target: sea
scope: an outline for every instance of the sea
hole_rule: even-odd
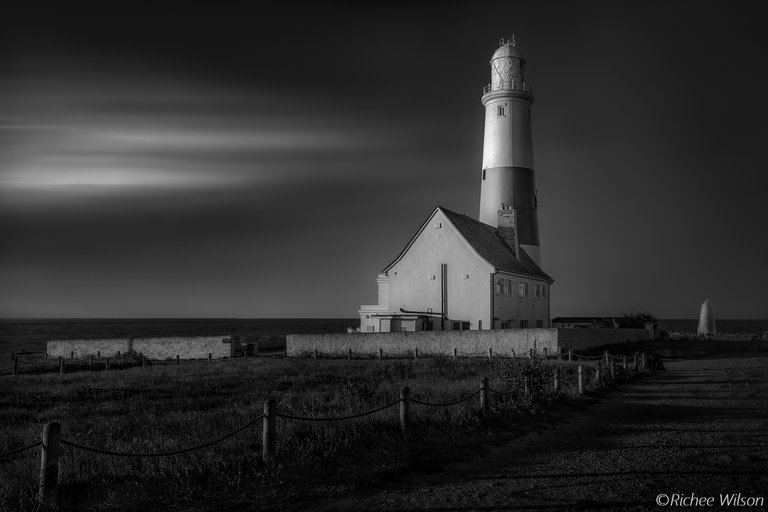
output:
[[[0,357],[20,352],[44,353],[46,340],[107,338],[116,337],[203,336],[230,335],[268,337],[282,337],[290,333],[345,333],[348,327],[359,326],[359,318],[273,318],[243,319],[56,319],[0,320]],[[768,319],[717,319],[718,332],[746,335],[768,332]],[[683,333],[696,332],[699,319],[661,319],[658,324],[661,330]]]

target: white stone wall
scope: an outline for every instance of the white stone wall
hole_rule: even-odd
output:
[[[460,355],[487,355],[489,347],[497,355],[528,355],[530,350],[535,348],[539,354],[546,347],[550,355],[569,348],[577,351],[599,346],[650,339],[648,331],[641,329],[551,329],[505,329],[474,331],[446,331],[326,334],[288,334],[286,344],[287,355],[293,357],[312,355],[316,349],[320,355],[332,357],[346,357],[350,348],[355,357],[378,357],[379,349],[383,350],[385,357],[401,357],[412,355],[416,348],[424,355],[452,355],[455,347]]]
[[[235,347],[231,344],[229,336],[213,336],[209,337],[173,337],[92,339],[88,340],[48,340],[47,345],[47,352],[49,357],[62,357],[69,358],[73,351],[76,358],[96,356],[100,353],[102,357],[114,357],[119,353],[140,353],[150,359],[175,359],[177,355],[182,359],[198,359],[207,358],[209,353],[214,358],[230,357]]]

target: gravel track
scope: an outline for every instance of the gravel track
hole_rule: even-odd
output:
[[[390,488],[358,493],[306,508],[322,512],[375,510],[406,511],[600,510],[720,510],[720,494],[731,493],[768,498],[768,357],[728,357],[707,359],[666,361],[666,370],[616,388],[591,405],[573,413],[563,421],[525,435],[498,447],[489,447],[475,457],[448,464],[435,474],[412,474]],[[656,497],[660,494],[715,498],[713,507],[658,507]],[[738,510],[760,510],[764,507],[732,507]]]

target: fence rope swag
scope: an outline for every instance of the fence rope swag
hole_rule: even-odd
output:
[[[435,407],[445,407],[455,405],[466,401],[474,397],[483,391],[482,388],[469,395],[451,402],[445,403],[433,403],[420,401],[413,398],[409,398],[411,402],[416,404]]]
[[[37,441],[35,443],[0,454],[0,458],[3,458],[7,456],[11,456],[25,451],[34,448],[43,444],[42,441]]]
[[[63,439],[59,440],[61,444],[85,451],[105,455],[128,457],[160,457],[177,455],[208,447],[221,442],[239,433],[263,419],[263,414],[248,423],[229,433],[217,439],[195,446],[168,452],[146,453],[138,453],[118,452],[91,447],[85,446]],[[36,444],[43,444],[41,442]]]
[[[286,419],[302,421],[310,421],[325,422],[340,421],[353,419],[369,415],[391,407],[401,402],[401,400],[399,399],[392,402],[368,411],[347,416],[333,417],[320,417],[316,418],[295,416],[281,413],[276,413],[276,417],[281,417]]]

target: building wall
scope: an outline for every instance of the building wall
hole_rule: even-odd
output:
[[[510,287],[509,294],[503,287],[501,295],[494,283],[494,307],[496,320],[494,328],[501,328],[506,325],[506,328],[522,328],[521,320],[527,320],[527,328],[537,328],[537,320],[541,322],[541,328],[550,328],[549,301],[550,285],[544,282],[500,272],[495,276],[494,281],[501,279],[505,284],[509,281]],[[528,293],[527,297],[520,297],[519,288],[519,283],[527,283]],[[536,297],[536,285],[546,287],[546,296]]]
[[[423,355],[452,355],[455,347],[460,355],[486,355],[490,347],[497,355],[527,355],[534,347],[540,354],[545,346],[550,354],[570,348],[576,351],[602,346],[649,339],[649,331],[641,329],[508,329],[473,331],[445,331],[329,334],[287,334],[286,346],[287,356],[298,357],[313,354],[316,349],[320,355],[335,357],[345,357],[350,349],[356,357],[378,357],[380,348],[386,357],[401,357],[412,355],[416,347]]]
[[[287,355],[295,357],[312,354],[317,350],[322,355],[334,357],[345,357],[350,349],[356,357],[378,357],[380,347],[387,357],[403,357],[413,353],[416,348],[424,355],[452,355],[455,347],[460,355],[487,355],[489,347],[498,355],[528,354],[530,349],[536,347],[541,354],[542,348],[547,347],[550,353],[556,349],[557,332],[553,329],[507,329],[503,330],[435,331],[377,333],[317,334],[288,334],[286,343]]]
[[[451,329],[453,320],[469,322],[470,329],[477,330],[482,322],[482,329],[490,329],[490,274],[493,269],[474,252],[439,210],[430,220],[408,249],[406,253],[388,272],[388,294],[379,293],[381,297],[388,295],[388,304],[378,304],[381,311],[399,314],[401,308],[412,311],[441,313],[441,263],[447,263],[447,315],[449,319],[445,329]],[[362,311],[373,306],[362,306],[361,311],[361,330],[365,330],[367,324]],[[435,317],[435,329],[440,330],[440,318]]]
[[[91,356],[97,356],[100,351],[101,357],[114,357],[119,353],[140,353],[151,359],[172,359],[178,356],[183,359],[198,359],[207,358],[209,353],[215,358],[230,357],[237,346],[237,342],[233,344],[229,336],[218,336],[216,337],[166,337],[144,338],[123,338],[80,340],[48,340],[47,345],[47,352],[49,357],[62,357],[69,358],[73,351],[76,358]]]

